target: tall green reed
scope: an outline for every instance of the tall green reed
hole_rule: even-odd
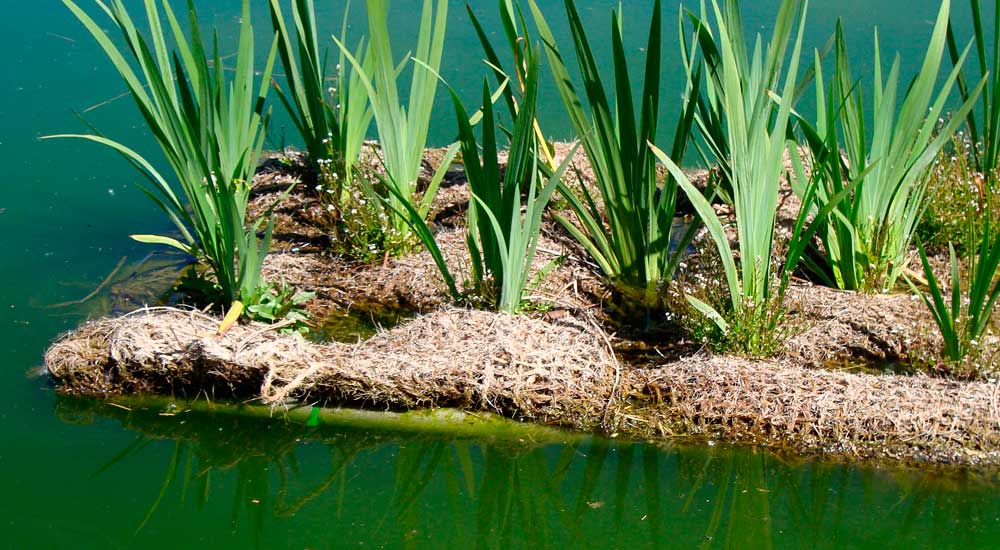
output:
[[[861,85],[852,77],[842,28],[839,21],[835,35],[835,68],[828,92],[824,92],[820,56],[816,55],[817,124],[812,125],[802,117],[797,117],[814,161],[813,179],[818,185],[815,208],[821,209],[849,182],[856,182],[856,189],[823,219],[818,233],[824,249],[811,249],[806,265],[829,284],[844,289],[874,292],[891,289],[908,263],[907,257],[915,230],[926,209],[928,176],[934,160],[974,105],[983,83],[968,91],[970,95],[950,117],[946,112],[949,96],[959,74],[956,67],[936,90],[948,30],[949,0],[942,3],[921,69],[904,91],[900,91],[900,60],[897,54],[887,75],[883,75],[878,37],[876,33],[874,52],[873,102],[870,107],[865,105]],[[958,68],[964,60],[964,52],[958,59]]]
[[[235,71],[229,79],[219,53],[217,37],[213,37],[211,57],[206,51],[192,1],[188,1],[190,37],[185,34],[168,0],[145,0],[145,9],[151,39],[144,38],[121,0],[94,1],[124,40],[126,48],[119,48],[99,23],[71,0],[62,1],[93,36],[119,73],[180,184],[185,200],[180,199],[169,182],[150,162],[129,147],[98,134],[47,136],[80,138],[106,145],[120,153],[145,176],[151,185],[139,188],[166,213],[180,234],[180,240],[168,236],[132,235],[138,241],[172,246],[198,258],[209,266],[223,306],[241,312],[244,302],[251,304],[266,294],[260,268],[269,247],[273,220],[267,224],[262,240],[257,237],[264,221],[246,222],[246,211],[251,185],[263,143],[268,115],[263,109],[276,51],[273,43],[259,85],[255,85],[254,44],[248,0],[243,2]],[[165,14],[176,50],[170,51],[160,10]]]
[[[377,128],[382,159],[386,175],[383,182],[387,189],[381,192],[377,186],[367,187],[389,203],[393,214],[392,230],[402,238],[409,234],[411,229],[406,217],[400,214],[411,207],[425,218],[444,175],[458,147],[452,147],[421,197],[417,197],[419,177],[438,83],[445,38],[448,6],[447,0],[425,0],[421,11],[418,41],[414,52],[408,102],[402,104],[398,81],[409,62],[405,60],[399,64],[394,60],[388,21],[390,1],[386,0],[368,0],[366,4],[368,21],[368,53],[371,57],[371,65],[368,69],[347,48],[341,39],[333,37],[356,73],[368,95]]]
[[[293,0],[291,12],[293,26],[289,26],[282,11],[280,0],[270,0],[271,22],[278,37],[278,53],[283,66],[289,91],[285,93],[276,83],[275,90],[304,142],[306,149],[320,179],[321,197],[328,199],[336,206],[341,202],[341,194],[348,189],[373,116],[366,91],[362,86],[360,77],[347,61],[344,52],[339,50],[338,61],[332,75],[328,70],[327,53],[320,50],[313,0]],[[362,60],[362,67],[371,71],[371,55],[366,55],[365,40],[361,39],[353,52],[354,58]],[[342,42],[347,42],[347,25],[350,3],[345,6],[344,20],[340,36]]]
[[[707,166],[715,166],[712,183],[716,197],[732,204],[730,177],[730,155],[724,118],[723,96],[716,91],[715,81],[710,78],[705,81],[702,89],[695,85],[693,75],[704,66],[716,71],[721,65],[721,58],[717,43],[707,23],[707,9],[702,1],[700,15],[681,7],[678,24],[681,35],[679,42],[681,49],[681,59],[688,78],[686,89],[689,94],[696,92],[691,98],[694,103],[693,125],[701,139],[692,137],[691,141],[703,164]],[[692,27],[690,41],[685,41],[685,14]]]
[[[503,91],[491,95],[488,82],[484,81],[481,111],[472,116],[466,111],[457,93],[450,90],[458,125],[459,142],[471,195],[468,213],[467,245],[471,261],[471,285],[475,301],[488,304],[501,311],[515,313],[521,309],[528,290],[546,274],[547,267],[533,274],[532,267],[539,238],[543,211],[555,192],[571,160],[572,154],[548,177],[543,179],[538,163],[538,146],[535,131],[538,85],[539,59],[536,53],[526,58],[525,89],[514,118],[505,165],[501,167],[499,156],[498,128],[493,103]],[[436,241],[420,213],[413,206],[404,203],[400,212],[431,254],[453,294],[459,296],[454,277],[444,260]],[[481,119],[482,144],[476,139],[472,120]]]
[[[513,0],[498,0],[498,8],[504,37],[512,58],[513,70],[505,70],[502,62],[487,33],[469,4],[466,5],[468,15],[486,56],[486,62],[501,88],[502,93],[511,121],[516,117],[519,99],[526,93],[527,69],[527,60],[533,55],[532,40],[520,3]],[[541,167],[552,170],[556,168],[554,148],[547,142],[537,118],[534,123],[534,129],[540,150],[545,162]]]
[[[751,54],[744,36],[738,0],[726,0],[724,9],[714,0],[712,4],[716,26],[714,34],[704,9],[700,17],[693,16],[704,48],[709,45],[718,52],[718,63],[706,69],[707,85],[719,102],[724,143],[711,145],[710,150],[729,151],[730,156],[716,161],[729,164],[737,237],[738,255],[733,252],[721,220],[706,198],[695,188],[673,160],[654,146],[653,151],[670,170],[704,222],[721,258],[729,297],[728,303],[711,305],[693,296],[686,296],[691,305],[712,320],[723,333],[725,342],[736,351],[756,355],[771,353],[777,343],[775,337],[782,309],[781,304],[788,278],[801,256],[801,251],[811,234],[805,227],[805,208],[800,214],[794,228],[784,263],[775,267],[775,224],[785,151],[791,144],[785,145],[798,69],[807,3],[799,0],[783,0],[776,17],[773,34],[765,49],[758,34]],[[796,25],[799,29],[790,57],[787,50]]]
[[[600,210],[590,191],[583,185],[578,193],[562,185],[562,195],[568,200],[577,222],[557,215],[557,219],[583,246],[613,283],[631,299],[646,307],[653,305],[658,298],[657,285],[670,279],[695,232],[694,225],[679,236],[674,234],[673,220],[677,203],[677,185],[672,176],[658,187],[655,160],[649,145],[655,140],[660,111],[661,57],[661,1],[655,1],[647,37],[646,56],[638,106],[635,102],[633,85],[628,70],[623,37],[624,29],[618,13],[613,10],[611,21],[611,44],[613,59],[613,102],[603,82],[601,69],[595,59],[574,0],[564,2],[585,97],[579,95],[549,25],[535,2],[530,4],[559,93],[592,167],[604,209]],[[669,157],[681,162],[689,140],[696,102],[688,96],[682,105]],[[673,240],[680,240],[679,246],[670,246]],[[694,78],[701,80],[699,70]],[[698,90],[697,82],[691,89]]]
[[[985,176],[991,185],[996,182],[998,165],[1000,159],[1000,97],[1000,8],[997,1],[993,2],[994,19],[991,34],[988,35],[984,26],[980,0],[969,0],[973,26],[973,43],[975,48],[978,73],[978,78],[987,81],[979,98],[980,102],[979,109],[971,109],[965,116],[973,146],[972,155],[977,170]],[[948,52],[953,66],[959,68],[956,84],[962,102],[968,102],[976,95],[969,85],[969,81],[965,74],[963,55],[960,55],[952,22],[949,20],[947,35]]]
[[[515,118],[506,165],[502,172],[497,155],[496,123],[488,84],[484,82],[482,109],[482,147],[478,144],[467,115],[457,95],[453,94],[462,153],[472,198],[470,202],[468,246],[472,262],[473,283],[479,295],[488,299],[501,311],[512,313],[519,310],[531,281],[531,270],[540,234],[541,217],[546,206],[551,199],[569,162],[565,161],[553,176],[541,183],[537,162],[538,144],[534,131],[538,82],[538,54],[528,57],[524,95]],[[522,205],[522,189],[526,195]]]

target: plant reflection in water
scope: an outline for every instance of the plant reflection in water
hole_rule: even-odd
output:
[[[890,469],[787,458],[757,450],[709,446],[663,448],[651,445],[569,436],[567,444],[535,443],[528,437],[486,435],[482,440],[438,434],[362,430],[348,425],[307,427],[278,420],[170,409],[130,410],[98,402],[61,398],[56,406],[61,418],[83,422],[112,417],[138,436],[96,471],[95,476],[111,480],[126,463],[147,460],[152,448],[174,442],[161,478],[135,489],[138,502],[147,502],[137,533],[181,509],[193,514],[228,509],[230,529],[263,546],[278,533],[293,533],[310,547],[341,546],[349,540],[391,546],[477,547],[482,548],[585,546],[590,542],[605,547],[814,546],[831,547],[862,542],[873,545],[916,539],[930,545],[976,545],[977,534],[950,530],[957,518],[974,522],[993,514],[992,483],[983,475],[927,469]]]

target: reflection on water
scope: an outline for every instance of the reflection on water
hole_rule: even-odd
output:
[[[56,303],[40,304],[50,315],[90,318],[125,314],[146,306],[177,304],[183,298],[183,294],[177,291],[177,286],[194,273],[194,258],[174,251],[153,251],[136,260],[132,260],[129,256],[122,256],[114,267],[95,287],[92,283],[85,284],[81,281],[70,281],[64,284],[82,297]]]
[[[789,463],[759,451],[712,447],[663,449],[655,446],[588,439],[573,444],[538,446],[522,440],[482,442],[416,434],[361,431],[345,426],[311,429],[278,421],[226,415],[162,410],[131,411],[93,402],[63,399],[56,406],[62,419],[80,421],[97,416],[112,417],[137,434],[134,440],[110,455],[94,475],[112,484],[119,469],[144,460],[151,445],[171,445],[158,468],[148,463],[145,470],[162,472],[141,491],[154,497],[145,502],[141,521],[134,526],[137,541],[147,529],[182,528],[186,517],[201,515],[224,516],[228,521],[214,527],[258,548],[281,540],[294,547],[343,547],[350,543],[394,547],[456,547],[499,548],[522,547],[825,547],[898,545],[911,540],[922,546],[984,546],[997,541],[995,533],[974,528],[993,522],[1000,511],[993,496],[997,486],[971,474],[869,469],[818,462]]]

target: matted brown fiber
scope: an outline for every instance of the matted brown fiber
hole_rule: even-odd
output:
[[[55,343],[46,355],[46,365],[61,392],[95,396],[148,393],[251,399],[278,406],[294,403],[359,404],[375,408],[408,409],[443,406],[486,411],[580,429],[612,431],[638,438],[668,440],[693,436],[731,442],[746,442],[807,452],[823,452],[867,458],[895,458],[928,462],[1000,465],[1000,385],[994,382],[959,382],[920,376],[854,374],[805,368],[790,363],[707,356],[690,357],[651,369],[621,367],[611,352],[608,339],[596,324],[582,320],[555,321],[452,308],[423,316],[356,344],[315,344],[261,325],[238,326],[221,338],[215,334],[219,320],[193,311],[155,309],[89,323]]]
[[[642,424],[653,427],[661,435],[681,434],[789,448],[801,451],[835,453],[868,458],[898,458],[933,462],[975,464],[1000,462],[1000,386],[995,382],[952,381],[920,375],[873,375],[803,368],[789,364],[724,357],[696,357],[683,360],[665,368],[636,372],[636,386],[657,403],[641,409]]]
[[[563,423],[572,418],[580,427],[595,428],[614,390],[616,363],[603,334],[591,324],[574,322],[550,323],[542,320],[472,310],[448,309],[429,314],[356,344],[313,344],[296,335],[284,335],[261,325],[238,326],[222,337],[215,335],[219,320],[197,312],[168,309],[156,309],[89,323],[55,343],[46,355],[46,365],[62,392],[91,395],[182,392],[192,396],[202,392],[215,397],[258,398],[267,404],[278,405],[289,402],[343,402],[401,409],[444,406],[493,411],[510,416]]]

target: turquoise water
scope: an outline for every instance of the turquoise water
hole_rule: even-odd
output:
[[[164,232],[169,224],[131,185],[138,178],[120,158],[95,146],[71,141],[38,142],[38,135],[83,129],[72,115],[115,97],[124,90],[101,53],[58,2],[3,2],[0,41],[6,60],[0,79],[0,154],[5,161],[0,194],[0,340],[7,357],[0,387],[0,483],[6,496],[0,505],[0,544],[9,547],[180,547],[184,546],[329,548],[351,546],[508,546],[683,547],[701,545],[768,547],[1000,546],[1000,506],[995,479],[806,462],[789,463],[757,452],[704,447],[665,449],[591,441],[580,444],[515,447],[367,431],[301,432],[278,423],[216,418],[136,417],[126,423],[57,399],[44,379],[28,376],[53,338],[89,317],[122,307],[132,272],[176,262],[175,258],[147,257],[151,248],[129,241],[127,234]],[[810,46],[822,45],[837,14],[844,17],[855,54],[869,52],[873,24],[879,26],[884,51],[901,51],[908,69],[916,65],[937,8],[936,0],[814,2],[810,14]],[[480,50],[460,5],[453,2],[445,78],[468,96],[481,85]],[[85,117],[108,134],[145,151],[154,151],[128,100],[118,100],[86,112]],[[198,1],[204,19],[219,24],[224,44],[235,29],[238,1]],[[593,1],[582,8],[586,23],[603,37],[613,1]],[[400,45],[415,33],[409,14],[419,2],[396,0],[395,37]],[[747,29],[765,26],[777,1],[747,3]],[[560,106],[548,100],[542,125],[554,136],[567,137]],[[49,307],[86,297],[125,256],[126,265],[103,292],[79,306]],[[641,29],[650,9],[647,1],[624,2],[627,23]],[[442,109],[431,140],[444,144],[453,132],[450,110]],[[339,28],[340,3],[317,0],[327,29]],[[259,32],[267,29],[266,2],[252,2]],[[495,28],[494,1],[482,1],[474,7]],[[278,116],[269,145],[291,142]],[[553,23],[561,20],[560,2],[540,2]],[[676,19],[676,3],[667,2],[668,29]],[[677,97],[680,85],[670,80],[664,97]],[[861,55],[855,70],[867,72]]]

